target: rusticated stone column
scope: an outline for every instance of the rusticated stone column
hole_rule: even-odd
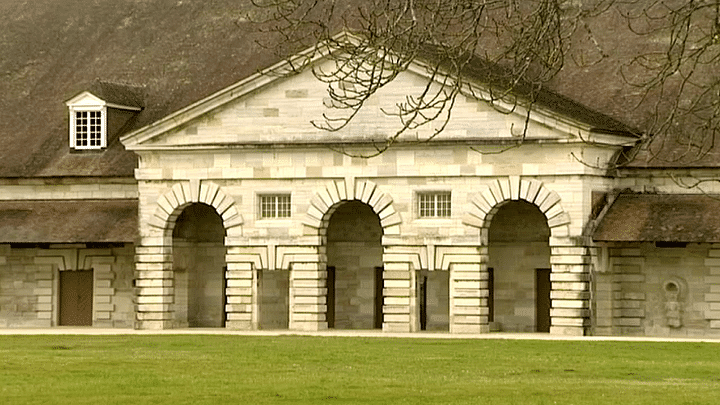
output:
[[[173,327],[173,316],[172,309],[174,294],[172,263],[172,256],[168,253],[170,249],[169,245],[153,246],[141,246],[136,247],[135,281],[136,293],[135,301],[136,311],[136,329],[168,329]]]
[[[551,263],[552,271],[550,276],[551,282],[551,323],[550,334],[584,336],[589,331],[590,323],[590,291],[589,286],[591,257],[588,252],[588,248],[584,246],[575,246],[570,238],[551,238],[550,244],[551,250]]]
[[[290,282],[290,313],[289,326],[290,330],[307,331],[313,331],[324,330],[328,328],[327,317],[327,276],[326,265],[324,261],[316,260],[304,262],[295,262],[291,263]]]

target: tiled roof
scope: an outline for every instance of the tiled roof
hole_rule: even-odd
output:
[[[720,196],[711,196],[700,194],[669,195],[665,194],[620,194],[615,200],[601,219],[593,234],[593,240],[602,242],[720,242],[720,218],[717,214],[720,210]]]
[[[65,200],[43,201],[0,201],[0,243],[75,243],[98,242],[134,242],[137,237],[138,201],[133,199],[126,200]]]
[[[135,155],[125,150],[117,139],[104,151],[91,154],[71,153],[68,147],[68,116],[64,102],[83,91],[89,90],[100,81],[108,84],[98,90],[103,96],[129,103],[135,102],[111,83],[143,87],[144,109],[136,117],[128,130],[142,127],[231,85],[276,62],[274,51],[258,44],[257,26],[247,21],[246,15],[253,10],[249,1],[227,0],[199,1],[165,0],[126,0],[87,2],[72,0],[34,0],[29,2],[0,1],[0,94],[0,177],[67,176],[132,176],[137,163]],[[540,102],[556,111],[586,121],[599,128],[622,130],[622,121],[635,128],[643,123],[644,112],[633,110],[637,97],[627,96],[636,90],[623,82],[619,72],[620,58],[635,54],[645,45],[622,38],[622,26],[614,15],[608,15],[595,22],[594,31],[607,54],[615,55],[588,66],[573,63],[583,55],[569,55],[566,65]],[[618,25],[615,30],[604,29],[611,23]]]
[[[132,176],[138,160],[134,154],[125,150],[119,141],[112,142],[104,152],[87,154],[71,153],[68,146],[68,113],[64,102],[86,90],[99,91],[96,95],[131,102],[113,83],[144,87],[145,107],[132,124],[136,127],[143,126],[232,84],[277,61],[272,51],[259,46],[253,33],[255,29],[245,18],[249,2],[232,0],[194,1],[162,0],[143,1],[125,0],[93,2],[89,3],[72,0],[35,0],[28,2],[0,1],[0,89],[0,177],[65,176]],[[98,79],[107,84],[98,86]]]

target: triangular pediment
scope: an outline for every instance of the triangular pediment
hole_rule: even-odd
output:
[[[106,106],[106,101],[100,98],[88,91],[84,91],[64,103],[69,107],[93,107]]]
[[[324,117],[338,117],[349,112],[331,108],[332,102],[328,96],[327,85],[314,77],[312,69],[328,70],[334,68],[333,62],[319,55],[312,63],[311,67],[298,74],[284,76],[271,73],[282,69],[282,63],[246,79],[157,122],[126,135],[121,140],[129,150],[175,149],[290,144],[304,145],[330,143],[335,144],[381,143],[394,136],[402,124],[398,117],[391,114],[409,96],[422,95],[430,76],[429,70],[419,63],[413,64],[370,98],[349,125],[338,131],[322,130],[312,123],[323,125]],[[445,121],[441,119],[423,126],[404,132],[398,141],[411,142],[424,141],[432,137],[434,141],[455,142],[505,143],[521,139],[565,142],[589,138],[593,126],[571,117],[560,115],[548,109],[534,107],[528,118],[527,111],[514,105],[491,104],[462,93],[456,98],[449,121],[439,136],[433,137],[436,130]]]

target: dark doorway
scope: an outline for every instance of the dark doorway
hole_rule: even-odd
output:
[[[550,298],[551,284],[550,279],[551,269],[536,269],[536,332],[550,332],[550,314],[551,302]]]
[[[222,219],[212,206],[196,203],[185,208],[177,219],[173,231],[173,264],[175,297],[173,310],[177,327],[224,327],[226,320],[226,267],[225,258],[226,250],[224,245],[225,231]]]
[[[549,292],[538,295],[537,269],[550,268],[550,251],[549,242],[550,230],[545,216],[537,206],[524,201],[509,201],[502,204],[492,218],[488,232],[488,245],[489,259],[487,265],[490,270],[489,279],[490,295],[488,300],[490,325],[493,330],[509,332],[534,332],[540,330],[538,326],[548,322],[549,315],[543,315],[544,319],[538,319],[538,314],[549,313],[546,303],[537,301],[549,297]]]
[[[93,290],[93,270],[81,270],[79,271],[61,271],[59,279],[59,324],[62,326],[92,326]]]
[[[420,274],[418,277],[418,288],[419,306],[419,310],[420,330],[427,330],[427,276]]]
[[[377,280],[382,278],[382,229],[379,218],[370,206],[358,201],[340,202],[329,219],[327,233],[327,264],[328,274],[327,319],[329,328],[344,329],[372,329],[382,326],[382,281]]]
[[[445,271],[431,271],[423,270],[417,272],[417,301],[420,330],[435,331],[449,331],[449,272]]]
[[[258,278],[259,302],[259,328],[268,330],[275,329],[288,329],[289,325],[289,271],[257,271]]]

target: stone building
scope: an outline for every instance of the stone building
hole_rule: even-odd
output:
[[[10,80],[4,82],[0,161],[0,327],[44,327],[68,325],[153,329],[196,327],[309,330],[340,329],[380,329],[393,332],[446,331],[457,333],[526,332],[578,335],[719,336],[720,327],[720,223],[715,219],[717,186],[685,190],[678,178],[710,179],[720,174],[712,158],[675,167],[640,158],[632,162],[620,161],[639,140],[624,118],[595,110],[554,91],[543,92],[530,116],[527,132],[518,134],[526,119],[524,111],[503,112],[471,97],[459,97],[446,130],[427,143],[430,127],[407,134],[381,155],[364,159],[339,152],[365,153],[392,132],[396,122],[380,110],[422,90],[429,75],[420,60],[382,90],[348,127],[332,134],[318,129],[310,123],[328,112],[326,87],[308,71],[287,77],[255,72],[260,69],[282,70],[284,63],[248,44],[246,28],[224,17],[234,5],[206,6],[158,1],[133,5],[97,5],[79,20],[49,2],[42,13],[28,5],[7,7],[0,52],[9,56],[0,66]],[[176,22],[156,42],[142,23],[144,15]],[[58,35],[58,50],[26,24],[45,21],[44,35]],[[75,46],[75,39],[84,45],[103,42],[97,49]],[[206,27],[201,34],[186,27],[191,23]],[[315,67],[329,62],[318,57]]]

